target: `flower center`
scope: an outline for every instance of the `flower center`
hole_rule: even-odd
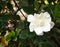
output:
[[[40,27],[44,26],[44,20],[43,19],[41,20],[39,19],[35,21],[35,25],[38,27]]]

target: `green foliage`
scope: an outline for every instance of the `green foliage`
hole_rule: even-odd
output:
[[[60,19],[60,1],[56,6],[54,11],[55,19]]]
[[[15,35],[15,33],[16,32],[12,31],[7,35],[6,39],[9,41],[12,39],[14,39]]]
[[[0,21],[2,22],[7,21],[13,18],[13,15],[11,14],[0,14],[1,18],[0,16]]]
[[[0,42],[0,47],[3,47],[1,43]]]

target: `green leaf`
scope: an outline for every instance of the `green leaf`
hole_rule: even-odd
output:
[[[16,32],[12,31],[6,36],[6,40],[10,41],[13,37],[14,40],[15,34],[15,33]]]
[[[34,7],[32,6],[26,6],[24,7],[25,6],[22,7],[27,14],[33,14],[34,12]]]
[[[23,21],[20,21],[17,26],[18,29],[20,29],[24,28],[25,25]]]
[[[20,32],[19,38],[24,39],[26,39],[28,36],[28,30],[23,30],[22,32],[21,30],[21,34]]]
[[[13,15],[11,14],[0,14],[0,21],[3,22],[7,21],[13,18]]]
[[[8,5],[6,6],[11,10],[9,11],[13,10],[13,8],[10,2],[6,4]]]
[[[60,1],[56,6],[54,12],[55,19],[60,19]]]
[[[35,41],[32,42],[36,45],[37,43],[37,46],[40,42],[44,42],[45,41],[43,37],[41,36],[36,36],[32,39]]]
[[[16,41],[17,39],[17,37],[14,37],[13,41]]]
[[[31,32],[27,29],[20,31],[21,33],[20,34],[20,38],[23,39],[28,39],[26,38],[30,39],[34,38],[36,34],[33,32]]]
[[[36,0],[35,2],[34,0],[34,9],[38,11],[38,9],[41,4],[38,4],[40,3]]]
[[[15,33],[16,38],[19,34],[21,29],[19,29],[17,28],[15,32]]]
[[[44,42],[40,42],[40,46],[43,47],[55,47],[52,43]]]

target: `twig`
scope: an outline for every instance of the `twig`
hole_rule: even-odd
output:
[[[15,5],[24,17],[27,18],[25,16],[20,9],[22,8],[19,8],[19,7],[16,2],[17,1],[13,0],[15,4]]]

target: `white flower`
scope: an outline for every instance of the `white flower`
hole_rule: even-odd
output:
[[[33,17],[33,15],[28,15],[27,20],[29,22],[30,22],[29,28],[31,33],[32,32],[35,31],[37,35],[43,35],[43,32],[47,32],[51,30],[52,27],[53,29],[54,23],[55,22],[52,22],[50,15],[48,12],[43,12],[45,13],[40,12],[42,13],[38,14],[35,13]]]

